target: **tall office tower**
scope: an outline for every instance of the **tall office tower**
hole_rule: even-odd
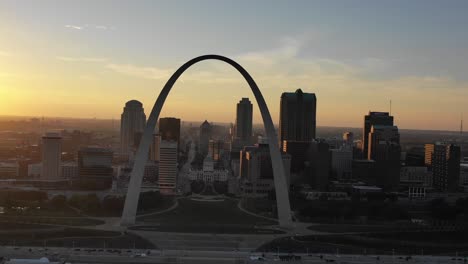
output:
[[[279,136],[280,140],[279,145],[282,150],[283,148],[283,140],[308,141],[312,141],[316,135],[316,96],[312,93],[303,93],[300,88],[293,93],[283,93],[281,97],[280,107]]]
[[[224,141],[220,140],[209,140],[208,152],[208,156],[210,157],[215,161],[221,160],[220,159],[224,149]]]
[[[199,140],[199,152],[205,155],[208,153],[208,147],[209,141],[211,137],[212,130],[212,126],[210,124],[206,119],[201,125],[200,127]]]
[[[121,154],[127,155],[134,151],[139,143],[140,138],[144,130],[146,123],[146,116],[141,102],[134,100],[132,100],[127,102],[124,108],[123,112],[121,116],[121,131],[120,129],[121,137]]]
[[[152,143],[150,147],[150,160],[152,161],[159,162],[160,158],[160,150],[161,136],[158,134],[153,134],[153,139]]]
[[[458,189],[460,178],[460,163],[461,151],[460,147],[452,144],[434,144],[433,147],[432,161],[433,185],[436,190],[444,192],[456,192]]]
[[[177,157],[178,149],[177,142],[173,141],[168,141],[162,140],[160,144],[160,150],[159,173],[159,184],[160,193],[170,195],[175,194],[177,175]]]
[[[311,142],[298,141],[290,140],[284,140],[283,143],[283,147],[282,151],[291,155],[291,172],[295,174],[302,174],[306,165],[306,162],[308,162],[307,154],[309,150],[311,143]]]
[[[364,117],[364,121],[362,145],[361,144],[362,148],[363,157],[366,158],[368,157],[368,150],[369,134],[373,125],[393,126],[393,116],[390,116],[388,112],[369,112],[369,114]]]
[[[252,135],[252,124],[253,106],[248,98],[244,98],[237,104],[236,119],[236,126],[235,124],[236,132],[236,136],[242,143],[247,145],[251,141]]]
[[[110,149],[98,147],[82,147],[78,152],[78,167],[79,181],[83,184],[87,185],[87,189],[103,189],[110,188],[112,183],[113,171],[112,165],[113,155],[113,151]]]
[[[41,179],[48,180],[56,180],[60,178],[61,170],[60,166],[61,164],[61,134],[57,133],[50,132],[45,134],[42,138],[42,162]]]
[[[162,140],[171,141],[176,141],[179,145],[180,143],[180,136],[181,120],[177,118],[169,117],[165,117],[167,118],[160,118],[159,121],[159,133],[160,135]]]
[[[386,191],[393,191],[397,189],[399,184],[401,163],[400,162],[401,149],[400,144],[400,136],[398,131],[398,127],[394,126],[378,125],[373,125],[369,134],[368,145],[368,160],[374,160],[376,163],[376,170],[377,170],[375,182],[376,185],[382,188]]]

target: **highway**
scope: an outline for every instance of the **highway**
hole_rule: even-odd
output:
[[[8,258],[26,258],[37,259],[41,257],[47,257],[52,261],[66,261],[72,263],[174,263],[214,264],[219,263],[247,264],[254,263],[282,263],[284,262],[278,259],[276,254],[271,253],[264,255],[264,260],[252,260],[251,256],[262,256],[257,253],[229,251],[203,251],[181,250],[162,250],[114,249],[99,250],[91,251],[81,248],[47,248],[47,249],[36,247],[2,247],[0,250],[0,256]],[[300,256],[302,260],[285,262],[283,263],[317,263],[362,264],[398,264],[409,263],[442,264],[460,264],[467,263],[463,257],[447,256],[412,256],[409,260],[407,256],[393,255],[380,256],[370,255],[347,255],[315,254],[311,255],[301,254],[296,254],[296,256]],[[280,255],[287,255],[287,253],[280,253]]]

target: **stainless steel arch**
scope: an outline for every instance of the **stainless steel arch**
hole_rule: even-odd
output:
[[[136,155],[135,161],[130,180],[121,221],[121,225],[133,225],[135,221],[140,191],[144,172],[144,168],[148,157],[148,152],[152,138],[153,133],[163,105],[171,89],[177,80],[183,73],[186,70],[194,64],[206,60],[219,60],[227,63],[237,69],[245,79],[249,85],[254,95],[260,110],[269,143],[269,148],[272,161],[278,212],[278,218],[280,226],[287,227],[291,227],[291,216],[287,182],[281,155],[278,145],[277,138],[271,116],[264,99],[257,85],[251,76],[243,67],[233,60],[223,56],[217,55],[204,55],[195,58],[182,65],[169,79],[161,91],[155,103],[150,115]]]

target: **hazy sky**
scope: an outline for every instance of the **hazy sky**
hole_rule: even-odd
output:
[[[249,71],[261,89],[269,107],[274,121],[278,121],[279,99],[282,92],[301,88],[306,92],[316,92],[318,102],[317,124],[323,126],[362,126],[363,115],[370,110],[388,111],[391,98],[396,124],[402,128],[458,130],[461,112],[468,116],[468,1],[393,0],[389,1],[273,1],[202,1],[10,1],[0,0],[0,115],[10,115],[119,118],[125,102],[131,99],[141,100],[148,115],[160,90],[171,74],[184,62],[198,55],[213,53],[228,56],[238,61]],[[174,87],[161,116],[175,116],[186,120],[235,121],[235,103],[242,97],[254,98],[246,83],[237,72],[221,62],[202,62],[189,69]],[[259,110],[254,107],[254,122],[259,122]]]

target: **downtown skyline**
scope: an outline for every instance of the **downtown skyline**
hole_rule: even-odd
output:
[[[247,1],[236,4],[204,2],[198,7],[188,2],[178,11],[175,4],[164,2],[140,2],[130,8],[123,1],[111,6],[109,1],[60,4],[52,1],[37,3],[3,1],[0,5],[1,24],[0,31],[0,115],[118,119],[121,105],[133,98],[142,102],[148,115],[160,90],[169,77],[184,61],[202,54],[215,53],[233,58],[249,71],[263,93],[275,124],[279,121],[279,101],[281,93],[294,91],[300,87],[304,92],[317,94],[317,126],[358,127],[362,126],[362,116],[369,111],[389,111],[389,101],[392,100],[392,113],[401,129],[459,130],[461,113],[468,114],[468,81],[465,72],[467,61],[468,34],[463,29],[467,19],[462,10],[463,2],[451,1],[443,6],[436,2],[420,1],[399,4],[363,2],[351,6],[340,2],[300,2],[292,8],[276,1],[264,7],[260,3],[253,4],[252,9],[263,7],[259,12],[248,11],[242,21],[236,21],[236,15],[248,6]],[[187,120],[207,120],[226,123],[235,121],[235,105],[241,97],[254,98],[242,77],[232,69],[218,62],[204,62],[193,67],[177,82],[160,116],[172,116]],[[253,123],[260,123],[258,106],[253,106]],[[120,19],[117,14],[124,11],[130,19]],[[223,28],[215,23],[223,14]],[[183,22],[177,17],[183,11],[186,15]],[[286,15],[289,20],[276,19]],[[398,28],[398,32],[393,32],[392,27]],[[431,16],[435,11],[438,19]]]

